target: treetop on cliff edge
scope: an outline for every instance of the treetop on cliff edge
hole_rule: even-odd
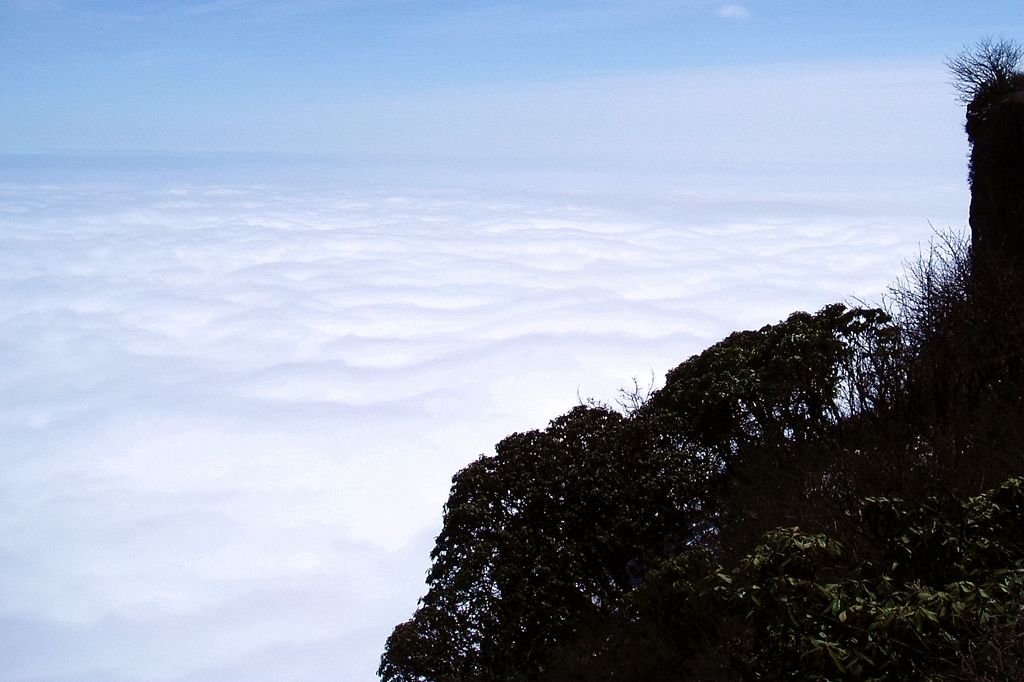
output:
[[[1024,72],[1021,67],[1024,62],[1024,46],[1015,41],[1004,39],[994,41],[990,38],[984,38],[972,47],[966,48],[955,56],[948,59],[946,63],[953,77],[951,83],[956,89],[959,101],[966,104],[995,95],[1005,94],[1016,89],[1024,89]]]

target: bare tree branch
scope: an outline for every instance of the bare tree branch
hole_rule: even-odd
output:
[[[972,102],[980,95],[1009,88],[1019,79],[1024,76],[1021,69],[1024,58],[1024,47],[1014,41],[1003,39],[995,41],[988,37],[981,40],[973,47],[967,48],[945,62],[953,78],[951,83],[957,90],[958,100],[965,104]]]

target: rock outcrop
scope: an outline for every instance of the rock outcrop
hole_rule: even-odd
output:
[[[1024,75],[1016,75],[997,87],[983,88],[968,105],[966,130],[972,147],[970,165],[972,254],[974,275],[997,274],[1002,277],[1014,273],[1024,273]]]

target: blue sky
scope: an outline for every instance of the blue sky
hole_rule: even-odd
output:
[[[798,73],[808,64],[940,64],[944,57],[985,35],[1014,37],[1024,33],[1024,12],[1016,2],[880,2],[649,0],[487,0],[456,2],[424,0],[209,0],[201,2],[111,2],[103,0],[8,0],[0,5],[0,83],[0,152],[140,150],[437,153],[427,140],[437,137],[441,147],[468,147],[490,152],[489,128],[463,140],[452,132],[506,120],[524,127],[543,128],[551,112],[544,107],[549,93],[576,86],[660,75],[714,73],[714,69],[775,66],[778,73]],[[714,87],[698,96],[714,98]],[[591,99],[582,106],[606,106]]]

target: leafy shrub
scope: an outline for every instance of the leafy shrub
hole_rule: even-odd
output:
[[[841,543],[821,535],[807,535],[794,528],[771,532],[761,546],[741,563],[730,582],[733,598],[741,606],[746,629],[739,639],[741,667],[750,677],[828,680],[861,679],[1018,679],[1024,668],[1024,539],[1018,530],[1024,527],[1024,479],[1013,478],[994,490],[953,506],[934,501],[919,507],[894,499],[866,499],[860,511],[865,530],[882,552],[877,562],[853,565]]]

